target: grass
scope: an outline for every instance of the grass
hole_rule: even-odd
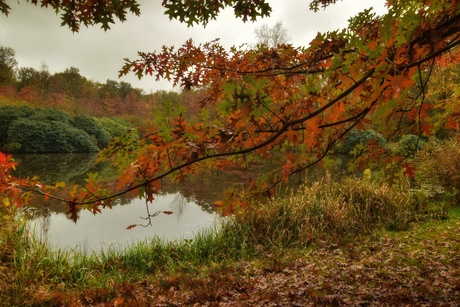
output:
[[[9,231],[14,256],[7,266],[15,272],[7,285],[0,292],[0,299],[13,305],[30,300],[46,303],[55,288],[63,292],[79,289],[98,289],[101,299],[110,300],[114,298],[113,285],[127,283],[137,280],[156,279],[165,290],[185,282],[180,277],[215,272],[241,261],[253,261],[268,264],[272,267],[280,266],[287,261],[286,254],[294,258],[306,251],[319,247],[344,246],[358,238],[376,231],[405,230],[420,218],[416,210],[420,210],[420,205],[410,192],[409,186],[390,187],[384,184],[372,184],[364,179],[347,179],[341,184],[332,182],[327,178],[292,194],[286,198],[280,198],[254,208],[241,210],[221,226],[200,233],[192,240],[173,242],[168,243],[159,238],[153,238],[148,242],[136,244],[124,250],[110,249],[97,255],[85,256],[73,251],[50,251],[38,241],[26,234],[22,223],[17,231]]]
[[[131,246],[125,250],[109,249],[98,254],[86,256],[73,251],[51,251],[27,233],[25,219],[14,219],[12,212],[4,209],[0,213],[1,230],[0,239],[0,302],[6,306],[29,305],[51,305],[56,302],[69,302],[88,297],[88,306],[92,302],[109,302],[121,297],[127,297],[141,284],[154,284],[164,291],[187,288],[203,300],[218,300],[219,296],[212,285],[205,282],[210,278],[222,284],[243,287],[249,286],[242,281],[261,270],[267,274],[281,272],[299,259],[311,259],[311,254],[319,253],[325,258],[321,251],[333,251],[330,256],[335,262],[325,261],[322,273],[326,276],[345,260],[342,256],[334,254],[337,249],[343,249],[354,259],[370,254],[355,243],[361,242],[377,255],[381,248],[376,242],[398,240],[400,245],[391,247],[399,252],[389,260],[393,267],[378,267],[373,261],[371,266],[376,268],[378,277],[384,279],[393,273],[391,268],[397,267],[402,263],[419,271],[428,269],[425,255],[436,257],[437,261],[450,265],[453,245],[439,246],[432,251],[428,249],[438,238],[457,240],[447,230],[460,220],[460,209],[451,205],[457,204],[455,191],[446,193],[441,197],[413,188],[408,180],[402,179],[397,185],[389,185],[382,181],[372,181],[368,172],[363,178],[348,178],[341,182],[335,182],[328,176],[321,180],[291,192],[288,196],[274,199],[264,204],[257,203],[239,210],[218,227],[201,232],[192,240],[166,242],[159,238]],[[320,296],[332,291],[326,286],[315,293]],[[449,223],[444,223],[437,217],[448,218]],[[414,235],[411,231],[415,224],[417,231]],[[369,279],[369,287],[377,282]],[[397,278],[409,278],[406,273]],[[343,276],[350,272],[342,272]]]

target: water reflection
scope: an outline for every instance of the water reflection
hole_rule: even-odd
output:
[[[142,240],[154,236],[159,236],[167,240],[172,240],[180,238],[190,238],[200,229],[211,226],[216,217],[214,210],[213,202],[222,197],[225,190],[234,184],[243,185],[249,181],[249,175],[253,176],[264,171],[264,166],[253,166],[249,169],[235,169],[224,172],[214,170],[187,178],[182,184],[172,183],[165,179],[163,183],[163,194],[157,195],[153,203],[146,204],[145,199],[131,198],[127,194],[118,198],[111,209],[105,207],[100,214],[93,215],[89,210],[81,210],[76,224],[66,217],[67,205],[51,201],[47,204],[38,201],[32,205],[38,209],[37,218],[30,223],[40,237],[48,240],[51,246],[57,248],[77,248],[83,252],[98,251],[111,245],[115,245],[121,248],[132,242]],[[24,177],[37,175],[46,183],[52,183],[63,180],[69,186],[82,182],[88,172],[98,173],[108,180],[116,177],[109,164],[94,164],[95,155],[68,154],[14,156],[19,162],[16,175]],[[307,177],[303,174],[297,178],[298,183]],[[138,225],[127,231],[129,225]],[[173,212],[167,215],[163,212]]]
[[[178,192],[157,196],[153,203],[147,203],[141,199],[133,199],[129,206],[115,206],[111,209],[103,209],[101,214],[94,215],[88,211],[80,211],[80,218],[77,223],[73,223],[63,214],[54,213],[43,215],[31,222],[31,225],[40,238],[46,238],[51,247],[63,249],[74,248],[83,253],[96,252],[111,246],[123,248],[131,243],[144,240],[157,235],[167,241],[183,238],[191,238],[201,229],[212,226],[217,217],[217,214],[205,212],[197,203],[188,200]],[[146,222],[141,219],[147,217],[146,205],[150,212],[161,212]],[[125,229],[130,225],[140,225],[129,230]],[[161,214],[170,210],[174,214]]]
[[[12,173],[23,178],[28,177],[39,176],[40,180],[46,184],[52,184],[56,182],[66,182],[67,184],[76,183],[81,183],[86,178],[86,174],[90,171],[95,172],[101,171],[102,167],[106,169],[107,165],[94,163],[97,154],[75,153],[73,154],[14,154],[13,157],[19,164],[16,171]]]
[[[52,201],[46,204],[38,201],[31,205],[37,209],[36,218],[30,223],[40,239],[48,241],[52,248],[76,248],[82,252],[98,251],[113,245],[123,248],[130,243],[154,236],[159,236],[166,240],[173,240],[181,238],[190,238],[200,229],[211,226],[216,217],[212,203],[223,194],[223,191],[235,182],[242,182],[244,174],[240,172],[226,173],[213,171],[188,178],[183,184],[172,183],[165,179],[163,183],[164,193],[156,196],[154,202],[146,204],[145,199],[134,198],[124,195],[115,200],[111,209],[105,207],[100,214],[94,215],[89,210],[80,210],[77,223],[73,223],[66,215],[67,208],[65,204]],[[16,176],[25,177],[39,176],[41,180],[48,184],[60,181],[66,182],[68,186],[75,184],[82,183],[88,172],[97,172],[107,178],[116,178],[109,164],[94,164],[95,155],[68,154],[44,154],[40,155],[26,155],[14,156],[19,163]],[[129,225],[138,225],[127,231]]]

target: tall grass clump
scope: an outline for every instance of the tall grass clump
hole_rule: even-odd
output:
[[[29,243],[27,237],[26,219],[24,217],[25,210],[17,209],[13,207],[0,206],[0,302],[7,303],[11,306],[22,303],[22,298],[27,288],[28,279],[24,277],[30,273],[30,269],[26,264],[29,248]]]
[[[417,178],[421,185],[426,189],[439,198],[445,198],[451,194],[456,201],[452,203],[457,205],[460,200],[460,143],[458,139],[453,139],[442,142],[431,142],[426,146],[424,150],[419,152],[416,158],[418,169],[417,174]]]
[[[415,218],[420,203],[411,191],[409,182],[402,179],[398,185],[373,182],[365,178],[347,178],[340,182],[333,181],[330,175],[326,175],[323,179],[312,184],[303,186],[296,191],[291,192],[289,196],[274,199],[265,204],[242,210],[235,215],[232,223],[223,227],[223,232],[241,232],[248,245],[257,246],[305,247],[311,243],[340,243],[355,235],[368,233],[375,229],[401,230],[406,229]]]
[[[13,288],[15,282],[10,273],[13,269],[13,260],[15,256],[15,243],[16,236],[11,235],[17,231],[18,224],[15,220],[11,208],[0,206],[0,302],[5,302],[9,300],[10,292]]]

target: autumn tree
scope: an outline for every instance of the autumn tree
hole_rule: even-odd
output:
[[[139,57],[133,60],[127,59],[120,75],[134,73],[141,78],[146,74],[168,80],[186,90],[199,89],[206,91],[201,100],[202,107],[211,106],[219,112],[212,120],[204,118],[200,123],[191,123],[178,113],[170,126],[152,127],[142,136],[130,133],[115,140],[111,147],[101,153],[100,160],[109,159],[124,169],[115,191],[106,190],[92,178],[84,188],[74,190],[66,199],[71,217],[76,218],[76,210],[81,206],[87,206],[97,213],[100,205],[107,205],[112,197],[124,193],[137,193],[151,200],[161,187],[161,178],[171,175],[178,180],[207,168],[224,169],[257,161],[269,161],[277,166],[259,179],[250,179],[245,193],[233,193],[230,201],[244,204],[246,199],[263,193],[270,194],[278,183],[288,180],[290,176],[317,164],[325,163],[325,158],[337,142],[341,141],[351,129],[366,129],[371,127],[388,139],[402,131],[402,123],[418,123],[420,134],[429,135],[433,128],[425,122],[430,108],[425,95],[429,78],[426,73],[437,59],[459,45],[460,19],[458,1],[437,0],[401,1],[387,0],[388,13],[378,17],[370,8],[351,18],[346,29],[317,35],[308,46],[279,45],[276,49],[240,49],[235,47],[227,50],[216,41],[196,45],[191,39],[179,47],[165,47],[159,52],[139,52]],[[203,1],[164,0],[163,4],[168,15],[190,25],[200,24],[205,25],[226,7],[233,7],[236,16],[246,21],[269,15],[271,9],[266,0],[249,1],[233,0]],[[370,142],[364,149],[372,160],[383,153],[375,142]],[[311,8],[315,10],[332,4],[336,0],[316,0],[311,2]],[[99,14],[91,19],[91,11],[83,16],[97,23]],[[73,19],[63,19],[73,28]],[[49,191],[33,189],[46,195]]]
[[[435,64],[429,72],[431,74],[430,81],[426,95],[426,102],[430,105],[429,118],[427,121],[431,126],[433,131],[439,138],[448,137],[454,132],[459,131],[460,127],[460,90],[458,86],[460,82],[460,54],[458,49],[457,51],[448,53],[436,59]]]
[[[15,81],[15,71],[17,64],[15,53],[14,49],[8,47],[0,46],[0,85],[12,85]]]

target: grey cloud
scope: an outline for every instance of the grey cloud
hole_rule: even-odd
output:
[[[135,58],[138,51],[151,51],[160,50],[163,45],[180,45],[188,39],[193,38],[198,44],[218,38],[225,47],[238,46],[244,43],[254,43],[254,28],[264,23],[273,24],[281,19],[293,43],[306,45],[318,31],[327,31],[346,26],[346,20],[357,12],[371,5],[383,9],[384,0],[361,1],[345,0],[317,14],[308,11],[308,0],[272,0],[273,10],[272,17],[253,23],[244,23],[240,20],[235,19],[231,10],[227,10],[205,28],[198,26],[191,28],[174,20],[170,21],[163,13],[160,0],[141,0],[141,17],[131,15],[126,22],[115,24],[110,31],[105,32],[97,27],[81,29],[79,33],[72,33],[68,28],[60,27],[60,19],[52,10],[36,7],[26,2],[11,3],[12,9],[10,16],[0,16],[0,44],[15,49],[19,66],[24,67],[29,66],[38,69],[44,61],[52,73],[61,71],[72,66],[80,69],[82,75],[94,81],[104,82],[108,79],[117,80],[119,70],[123,64],[123,58]],[[122,79],[129,82],[135,87],[142,88],[147,92],[163,89],[171,89],[171,85],[166,82],[155,82],[154,78],[146,77],[140,81],[135,76],[131,75]]]

